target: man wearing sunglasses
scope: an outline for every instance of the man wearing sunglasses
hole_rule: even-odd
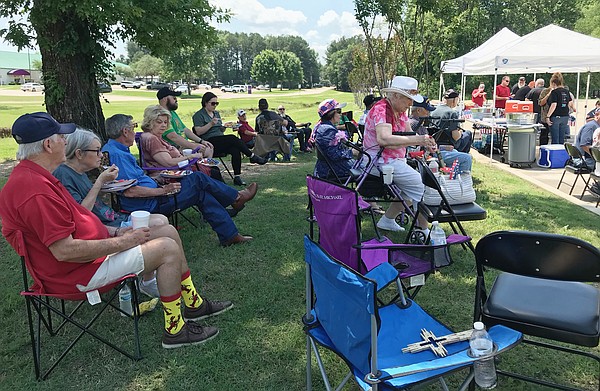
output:
[[[176,112],[178,105],[177,97],[183,93],[171,89],[168,87],[163,87],[156,94],[160,105],[171,112],[170,128],[165,131],[162,136],[165,141],[181,150],[186,149],[198,150],[205,157],[209,158],[213,156],[214,148],[212,144],[193,133],[182,121]]]
[[[310,147],[308,147],[308,140],[313,130],[310,127],[310,123],[297,123],[286,113],[284,105],[279,105],[278,110],[279,115],[288,122],[286,127],[289,132],[296,132],[300,147],[300,152],[311,152]]]

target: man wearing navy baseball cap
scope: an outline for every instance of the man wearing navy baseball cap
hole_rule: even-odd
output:
[[[54,118],[47,113],[43,112],[37,112],[35,113],[22,115],[14,123],[12,129],[12,135],[18,144],[28,144],[43,140],[57,134],[69,134],[75,131],[76,125],[71,123],[63,124],[58,123]]]
[[[101,288],[116,282],[126,275],[157,271],[158,285],[165,313],[165,325],[162,341],[163,348],[174,348],[186,345],[202,343],[215,337],[219,333],[217,328],[198,324],[193,321],[217,314],[232,308],[231,301],[212,301],[201,298],[192,282],[189,268],[180,248],[176,241],[165,237],[150,239],[150,228],[127,229],[119,231],[116,227],[106,227],[92,212],[76,202],[68,191],[52,173],[65,159],[66,135],[75,132],[75,124],[60,124],[46,112],[21,115],[13,124],[12,134],[18,144],[17,159],[21,161],[13,170],[7,182],[0,192],[0,216],[2,220],[2,234],[15,250],[21,246],[21,241],[26,244],[31,263],[30,273],[35,274],[42,290],[48,293],[73,294],[96,291]],[[182,293],[183,284],[186,290]]]

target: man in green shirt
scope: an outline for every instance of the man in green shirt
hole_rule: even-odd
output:
[[[171,112],[171,120],[170,127],[162,136],[165,141],[174,146],[180,149],[193,149],[200,148],[199,151],[203,153],[204,157],[213,157],[214,148],[211,143],[202,139],[185,126],[176,112],[178,107],[177,96],[181,96],[181,92],[174,91],[167,87],[162,87],[157,93],[157,97],[160,105]]]

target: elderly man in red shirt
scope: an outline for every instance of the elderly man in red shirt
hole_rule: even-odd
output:
[[[200,325],[194,321],[224,312],[233,306],[229,301],[210,301],[201,297],[194,286],[178,235],[173,226],[165,225],[165,236],[152,239],[149,228],[125,229],[104,226],[94,214],[76,202],[68,191],[52,173],[65,159],[66,135],[75,131],[75,124],[60,124],[46,112],[21,115],[12,126],[12,134],[18,144],[17,159],[21,161],[14,169],[0,194],[0,216],[2,220],[2,233],[12,245],[16,236],[22,233],[35,270],[47,292],[62,293],[89,292],[114,282],[127,275],[156,271],[160,297],[164,310],[165,326],[161,345],[165,348],[174,348],[186,345],[202,343],[215,337],[219,333],[217,328]],[[181,310],[182,299],[185,307]]]

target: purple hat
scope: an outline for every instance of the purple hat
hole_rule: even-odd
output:
[[[321,118],[322,117],[327,113],[331,111],[336,109],[345,107],[346,103],[339,103],[335,100],[333,99],[326,99],[319,104],[318,114]]]
[[[55,134],[69,134],[74,132],[76,128],[76,125],[72,123],[61,124],[55,120],[52,116],[45,112],[37,112],[30,114],[25,114],[21,116],[13,123],[12,130],[12,135],[18,144],[28,144],[45,139]]]

